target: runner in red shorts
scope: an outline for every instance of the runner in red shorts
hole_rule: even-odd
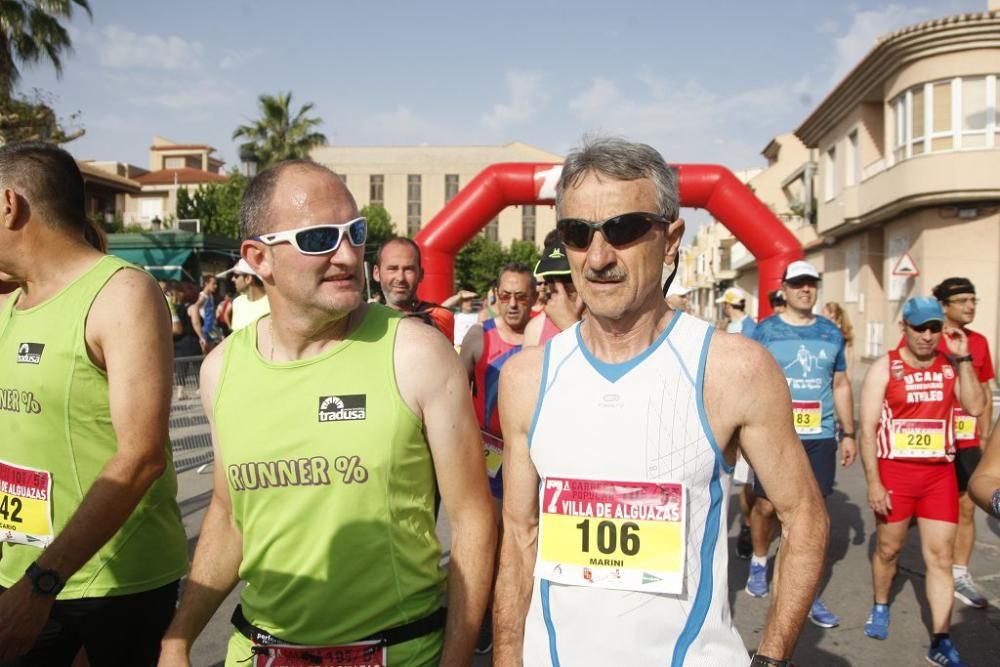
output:
[[[864,379],[861,400],[862,458],[867,478],[869,504],[877,515],[877,546],[872,561],[874,606],[864,628],[867,636],[883,640],[888,636],[890,587],[912,517],[916,516],[926,568],[926,592],[931,612],[933,637],[927,660],[933,664],[960,667],[964,665],[948,636],[954,591],[952,575],[953,547],[958,518],[958,502],[954,460],[953,408],[958,404],[974,417],[983,411],[987,398],[972,366],[967,337],[960,327],[944,327],[944,313],[936,298],[918,297],[905,302],[901,327],[906,345],[876,360]],[[943,333],[949,353],[947,357],[937,349]]]

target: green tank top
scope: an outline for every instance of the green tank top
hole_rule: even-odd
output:
[[[228,338],[214,405],[214,423],[237,528],[244,538],[240,577],[247,582],[240,600],[249,622],[290,643],[327,646],[356,641],[384,629],[412,622],[439,608],[445,588],[440,545],[435,532],[436,481],[430,453],[419,419],[400,398],[393,361],[394,343],[400,316],[391,309],[372,303],[359,327],[349,338],[322,354],[296,362],[276,363],[265,360],[257,350],[257,325],[244,328]],[[397,663],[406,649],[389,648],[391,664],[424,664],[418,656]]]
[[[94,299],[114,273],[133,266],[113,256],[104,256],[87,271],[43,303],[22,311],[13,308],[21,292],[16,290],[0,310],[0,437],[0,460],[13,466],[49,472],[51,483],[51,514],[53,531],[56,538],[117,448],[117,439],[111,421],[106,373],[92,363],[85,346],[85,322]],[[58,599],[113,596],[150,591],[180,578],[187,570],[186,540],[176,499],[176,477],[172,461],[115,535],[67,582]],[[32,545],[5,543],[0,558],[0,585],[9,587],[21,579],[26,568],[40,556],[42,549]],[[18,529],[15,500],[3,493],[9,479],[0,482],[0,530]],[[163,443],[170,461],[170,441]]]

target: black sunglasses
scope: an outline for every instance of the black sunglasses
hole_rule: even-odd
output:
[[[923,333],[929,330],[932,333],[940,333],[943,328],[943,323],[939,321],[930,321],[919,325],[915,325],[907,322],[907,326],[916,333]]]
[[[564,244],[575,249],[584,250],[590,245],[595,231],[600,231],[609,244],[615,247],[623,246],[633,242],[645,235],[655,222],[668,225],[672,222],[664,216],[648,212],[633,212],[619,215],[598,223],[574,218],[562,218],[557,223],[556,228]]]
[[[810,277],[802,277],[786,280],[785,282],[787,286],[793,289],[800,289],[806,286],[817,287],[819,282],[817,279]]]

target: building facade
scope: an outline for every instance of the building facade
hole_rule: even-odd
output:
[[[973,328],[986,335],[995,351],[998,344],[998,289],[1000,285],[1000,99],[1000,11],[943,18],[915,25],[884,36],[798,128],[795,134],[817,155],[817,244],[807,248],[818,258],[823,275],[823,299],[843,303],[855,327],[855,358],[861,368],[898,342],[900,313],[906,298],[929,294],[933,286],[949,276],[967,276],[977,287],[981,302]],[[905,255],[912,259],[918,273],[905,276],[901,262]]]
[[[361,207],[371,204],[380,204],[387,210],[398,234],[413,236],[425,225],[482,170],[492,164],[506,162],[562,162],[563,157],[518,141],[500,146],[346,146],[334,145],[319,147],[311,152],[311,159],[328,167],[340,176]],[[483,233],[507,246],[514,239],[530,241],[540,246],[545,236],[555,225],[554,207],[541,205],[509,207],[486,225]]]

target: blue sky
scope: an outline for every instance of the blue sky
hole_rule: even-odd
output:
[[[147,150],[154,133],[185,143],[210,143],[231,166],[238,160],[232,130],[255,116],[257,94],[292,90],[294,103],[314,102],[328,139],[339,144],[490,144],[521,140],[562,154],[586,132],[612,132],[654,145],[672,162],[718,162],[735,170],[764,164],[760,152],[773,136],[793,129],[885,32],[931,18],[986,9],[987,0],[933,0],[838,3],[772,1],[746,2],[603,1],[397,2],[371,0],[255,2],[213,0],[158,2],[93,0],[93,21],[77,14],[70,25],[76,52],[66,58],[62,80],[47,66],[24,67],[20,90],[40,88],[51,93],[61,117],[78,110],[87,135],[67,146],[78,158],[116,160],[147,166]]]

